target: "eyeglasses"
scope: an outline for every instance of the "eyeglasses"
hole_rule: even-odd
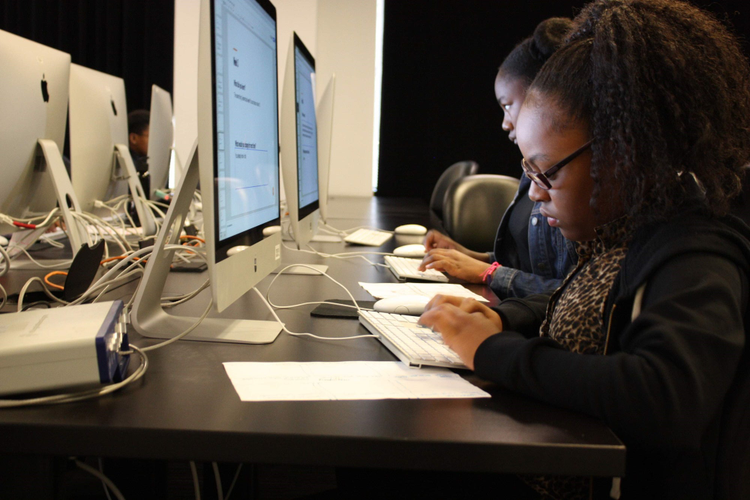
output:
[[[549,178],[559,171],[562,168],[580,155],[593,144],[593,140],[590,140],[574,152],[545,171],[541,173],[537,173],[532,170],[524,157],[521,162],[522,166],[525,173],[539,188],[547,190],[552,188]]]

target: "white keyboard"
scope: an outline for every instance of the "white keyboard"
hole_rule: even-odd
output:
[[[360,311],[359,321],[372,333],[378,336],[381,343],[389,349],[401,361],[410,366],[431,366],[453,368],[467,368],[456,353],[443,343],[441,335],[424,326],[417,324],[418,317],[397,314],[383,313],[372,311]]]
[[[368,246],[381,246],[393,236],[393,234],[389,232],[367,229],[359,229],[344,238],[344,241],[347,243]]]
[[[392,256],[384,256],[385,262],[389,267],[398,280],[412,279],[442,282],[449,282],[448,278],[440,272],[432,269],[428,269],[424,271],[419,271],[418,267],[422,259],[417,259]]]

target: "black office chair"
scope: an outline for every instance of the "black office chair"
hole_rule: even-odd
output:
[[[443,228],[443,210],[445,195],[452,184],[457,180],[466,176],[477,174],[479,167],[478,163],[473,161],[463,161],[455,163],[446,169],[441,175],[436,183],[431,196],[430,203],[430,217],[432,226],[440,230]]]
[[[497,230],[503,215],[513,199],[518,188],[519,179],[507,176],[490,174],[465,176],[452,184],[445,196],[443,225],[448,235],[456,241],[470,249],[478,251],[487,251],[493,248]]]

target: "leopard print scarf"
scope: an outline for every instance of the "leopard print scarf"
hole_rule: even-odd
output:
[[[545,320],[540,329],[540,336],[553,338],[565,349],[582,354],[606,354],[607,342],[604,333],[604,316],[607,297],[619,272],[633,234],[632,228],[627,216],[596,228],[596,239],[578,244],[577,250],[579,258],[577,266],[568,276],[561,287],[551,296]],[[522,476],[523,480],[545,499],[589,499],[592,494],[592,477],[542,476]]]

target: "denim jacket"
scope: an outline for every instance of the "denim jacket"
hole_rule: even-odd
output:
[[[498,262],[503,266],[495,269],[489,286],[499,298],[516,297],[520,298],[537,293],[550,293],[558,288],[577,261],[577,257],[575,243],[565,239],[559,230],[548,225],[546,218],[540,214],[540,203],[535,203],[529,216],[528,235],[528,244],[532,269],[518,269],[520,263],[515,255],[515,244],[507,240],[513,239],[508,230],[510,215],[520,197],[528,195],[530,181],[524,174],[521,178],[518,190],[513,201],[504,214],[499,227],[493,252],[489,252],[490,262]]]

